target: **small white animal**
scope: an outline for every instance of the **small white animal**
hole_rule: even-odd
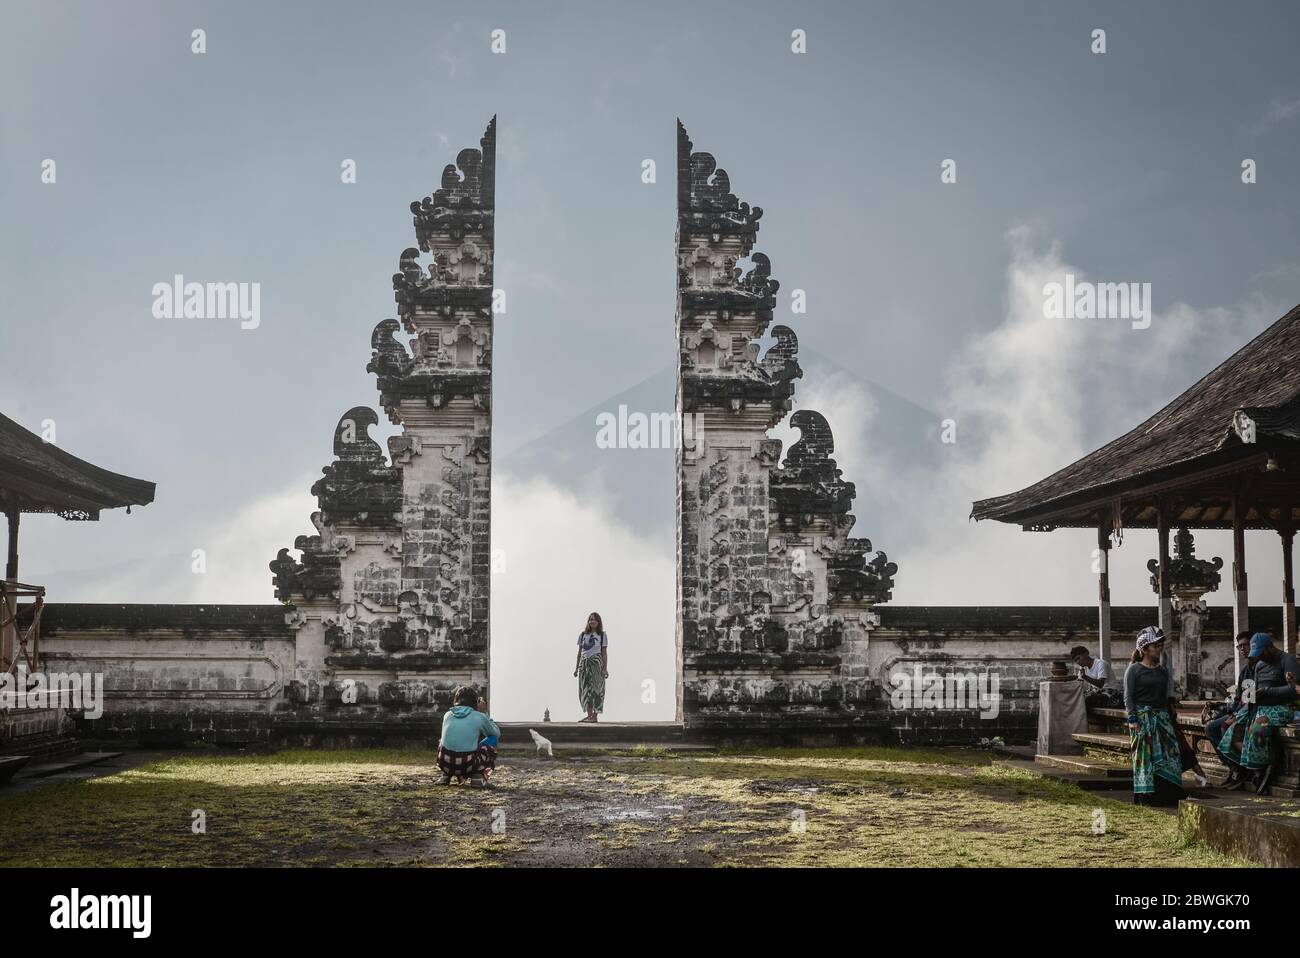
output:
[[[529,733],[533,740],[536,746],[537,753],[539,756],[544,748],[548,756],[553,757],[552,742],[530,728]]]

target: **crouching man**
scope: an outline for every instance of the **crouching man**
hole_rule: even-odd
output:
[[[453,706],[444,716],[442,732],[437,754],[437,764],[442,773],[440,784],[449,785],[453,777],[460,783],[468,779],[474,787],[483,787],[495,766],[496,751],[495,746],[500,734],[499,726],[487,715],[487,703],[473,687],[461,686],[454,691]]]

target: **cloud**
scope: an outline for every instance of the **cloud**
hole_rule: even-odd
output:
[[[1258,297],[1231,307],[1198,310],[1179,302],[1160,309],[1158,287],[1151,329],[1134,329],[1124,320],[1058,320],[1044,318],[1043,286],[1068,272],[1083,280],[1086,272],[1063,260],[1059,243],[1043,242],[1027,227],[1016,227],[1007,233],[1009,255],[1003,316],[995,329],[973,336],[946,369],[940,415],[955,420],[957,442],[944,446],[937,468],[879,459],[884,445],[871,443],[872,428],[857,432],[835,426],[856,422],[869,399],[861,386],[850,379],[802,389],[803,405],[815,405],[830,421],[837,440],[836,458],[860,494],[877,497],[884,528],[853,530],[870,538],[900,565],[894,604],[988,605],[1087,604],[1095,600],[1095,577],[1091,571],[1095,534],[1087,529],[1030,534],[1000,523],[968,521],[972,501],[1018,490],[1046,476],[1142,421],[1279,316],[1282,310]],[[1155,554],[1154,535],[1135,532],[1127,538],[1132,548],[1113,550],[1112,571],[1116,602],[1148,603],[1145,561]],[[1218,534],[1203,532],[1201,555],[1222,546]],[[1099,281],[1133,281],[1127,277],[1101,277]]]
[[[668,721],[675,713],[675,546],[671,536],[639,537],[615,518],[606,500],[562,489],[544,480],[498,474],[493,476],[493,547],[505,564],[492,581],[492,690],[494,713],[507,720],[540,720],[548,707],[555,721],[571,721],[581,716],[573,672],[577,637],[590,611],[600,611],[610,638],[610,675],[604,716],[608,720]],[[642,703],[645,681],[654,682],[655,703]]]
[[[267,604],[275,601],[269,564],[280,548],[291,546],[296,536],[313,531],[308,518],[316,508],[315,499],[308,491],[317,474],[304,474],[281,490],[253,501],[234,515],[216,518],[190,529],[173,529],[152,553],[133,559],[118,559],[110,565],[57,571],[40,577],[52,602]],[[194,550],[202,549],[205,571],[196,574]],[[57,533],[70,534],[84,530],[53,530]]]
[[[1300,115],[1300,99],[1285,101],[1274,99],[1264,114],[1252,129],[1252,135],[1258,135],[1275,126],[1287,123]]]
[[[454,79],[460,67],[464,62],[464,58],[456,54],[465,48],[465,42],[459,38],[462,33],[463,24],[458,20],[450,28],[441,30],[435,47],[436,58],[446,67],[446,75],[449,80]]]

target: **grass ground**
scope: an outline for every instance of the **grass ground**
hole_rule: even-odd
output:
[[[858,748],[695,753],[560,754],[554,760],[503,754],[492,790],[437,786],[432,754],[406,751],[291,751],[254,755],[182,755],[106,776],[0,796],[0,820],[11,840],[0,845],[0,865],[91,866],[433,865],[450,864],[645,866],[700,865],[948,866],[1241,865],[1202,846],[1181,844],[1175,816],[1108,799],[991,763],[986,752]],[[202,810],[206,832],[194,832],[195,812]]]

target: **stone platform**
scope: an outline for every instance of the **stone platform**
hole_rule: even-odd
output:
[[[70,734],[74,724],[64,708],[21,708],[0,711],[0,782],[6,781],[29,763],[38,763],[57,760],[81,751],[78,740]]]
[[[565,723],[546,722],[532,723],[502,722],[500,726],[502,731],[499,749],[505,752],[534,752],[536,746],[529,732],[533,730],[551,742],[554,749],[560,751],[660,749],[678,751],[705,751],[713,749],[714,745],[688,739],[682,723],[631,722]]]
[[[1179,806],[1179,831],[1185,840],[1200,840],[1219,852],[1248,859],[1267,866],[1292,868],[1300,866],[1300,812],[1300,803],[1254,796],[1249,793],[1231,792],[1183,800]]]

